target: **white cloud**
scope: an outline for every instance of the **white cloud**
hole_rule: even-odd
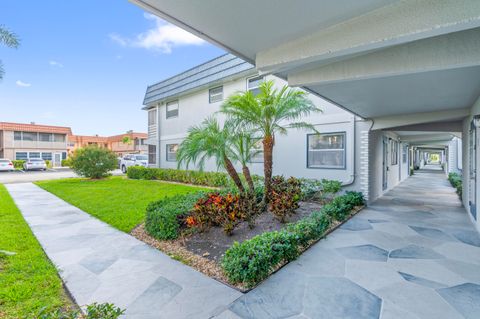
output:
[[[132,39],[123,37],[117,34],[109,34],[111,40],[124,47],[137,47],[159,51],[163,53],[170,53],[174,47],[193,45],[201,45],[205,43],[205,41],[192,34],[157,17],[151,14],[144,14],[144,17],[155,22],[155,26],[145,32],[139,34]]]
[[[51,60],[50,59],[49,63],[51,66],[63,68],[63,64],[57,61]]]
[[[32,85],[29,83],[27,83],[20,80],[17,80],[16,83],[17,86],[22,87],[29,87]]]

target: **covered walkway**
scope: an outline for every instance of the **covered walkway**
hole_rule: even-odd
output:
[[[219,318],[380,318],[384,319],[391,318],[480,318],[480,238],[454,190],[440,171],[421,170],[400,184],[309,250],[296,261],[289,264],[257,288],[235,301]]]

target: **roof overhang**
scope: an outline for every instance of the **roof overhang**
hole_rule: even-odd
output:
[[[149,11],[201,37],[254,64],[261,73],[273,73],[287,79],[290,85],[303,87],[365,118],[374,118],[421,112],[429,112],[470,108],[480,94],[480,0],[427,0],[423,1],[403,0],[324,1],[306,0],[300,3],[284,0],[264,0],[249,4],[240,1],[228,0],[181,1],[171,0],[129,0]]]

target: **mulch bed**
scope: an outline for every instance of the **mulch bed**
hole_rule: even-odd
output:
[[[146,231],[143,224],[139,225],[131,231],[131,235],[153,247],[157,248],[167,254],[172,258],[192,267],[208,276],[237,289],[243,292],[250,290],[241,285],[233,285],[229,283],[219,264],[225,252],[235,241],[240,242],[251,238],[262,233],[282,229],[289,223],[295,222],[310,215],[311,213],[320,209],[322,205],[315,202],[300,202],[295,214],[289,217],[286,223],[281,223],[270,213],[264,213],[257,217],[254,228],[250,229],[247,223],[243,222],[237,226],[231,236],[227,236],[220,227],[213,227],[208,231],[200,233],[195,233],[173,240],[158,240],[149,235]],[[334,222],[325,234],[326,235],[333,231],[363,208],[358,206],[352,211],[351,216],[343,222]],[[281,268],[286,264],[281,264],[276,268],[274,272]]]

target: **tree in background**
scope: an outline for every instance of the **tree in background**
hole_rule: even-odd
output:
[[[111,151],[107,149],[99,147],[95,145],[91,145],[83,148],[77,149],[70,158],[70,166],[74,172],[81,176],[93,179],[98,179],[106,177],[110,175],[110,172],[117,168],[117,156]]]
[[[265,182],[264,203],[268,204],[271,189],[271,185],[273,162],[273,150],[276,134],[287,134],[287,128],[309,129],[315,131],[313,125],[299,120],[313,113],[321,112],[320,108],[316,107],[308,97],[306,92],[300,90],[290,89],[286,85],[279,89],[274,88],[274,80],[262,82],[259,88],[260,90],[259,94],[255,95],[251,91],[237,93],[231,96],[222,104],[220,112],[227,115],[228,120],[232,122],[236,127],[240,127],[245,131],[254,132],[261,136],[264,152],[264,172]]]
[[[8,47],[12,48],[16,48],[20,45],[20,41],[17,35],[9,30],[4,26],[0,24],[0,44],[2,44]],[[4,74],[4,71],[3,66],[1,60],[0,63],[0,79],[2,79]]]
[[[132,142],[132,138],[131,140],[130,136],[124,136],[122,139],[122,143],[125,144],[130,145]]]

